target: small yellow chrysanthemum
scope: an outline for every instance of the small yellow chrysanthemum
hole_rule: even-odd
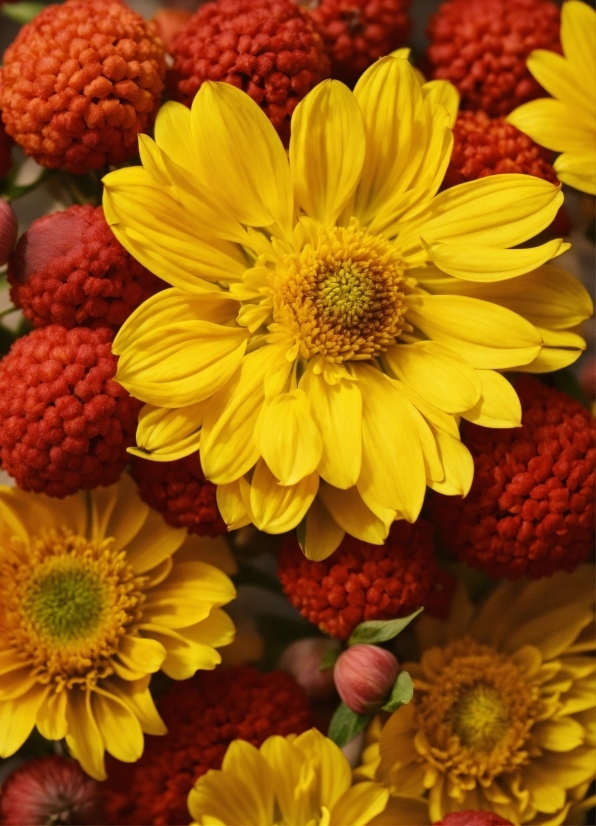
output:
[[[137,435],[140,454],[157,461],[177,458],[199,449],[205,476],[218,485],[218,504],[230,528],[252,522],[264,532],[283,533],[303,522],[303,547],[311,559],[330,555],[346,533],[382,545],[395,518],[417,519],[428,486],[447,494],[467,494],[473,476],[472,458],[459,439],[459,415],[484,426],[518,426],[521,413],[517,395],[498,370],[550,371],[575,361],[585,344],[572,328],[593,311],[587,292],[573,277],[544,263],[568,247],[558,239],[534,248],[513,249],[550,224],[562,202],[562,192],[544,180],[522,175],[497,175],[437,193],[452,151],[451,121],[458,96],[445,81],[421,85],[404,57],[388,56],[369,68],[352,92],[335,80],[318,85],[298,106],[293,116],[289,160],[269,120],[249,97],[228,84],[204,83],[190,110],[170,102],[159,111],[154,141],[140,136],[142,168],[123,169],[105,177],[104,212],[118,239],[141,262],[174,286],[143,303],[122,327],[113,346],[120,356],[117,378],[134,396],[145,401]]]
[[[189,811],[197,826],[322,826],[364,826],[385,808],[389,794],[383,786],[369,781],[353,786],[351,769],[346,758],[335,744],[313,728],[301,735],[271,736],[258,749],[244,740],[234,740],[228,748],[220,770],[210,770],[198,780],[189,795]]]
[[[566,819],[572,806],[578,811],[596,772],[596,671],[594,623],[594,567],[584,566],[571,575],[563,573],[535,582],[512,582],[499,586],[476,615],[462,590],[457,596],[448,623],[423,618],[416,629],[423,652],[421,662],[404,664],[415,680],[414,700],[394,713],[381,728],[379,719],[372,728],[357,776],[382,782],[398,794],[427,795],[431,822],[439,821],[447,813],[464,810],[492,810],[515,824],[544,824],[550,826],[583,821]],[[392,811],[399,811],[400,800],[391,800]]]
[[[131,479],[125,474],[117,485],[58,500],[9,488],[0,488],[0,757],[10,756],[23,744],[35,726],[47,740],[63,739],[88,774],[98,779],[105,779],[104,750],[123,761],[132,762],[141,757],[145,733],[157,735],[167,732],[149,693],[150,674],[161,669],[173,679],[187,679],[198,669],[211,669],[222,660],[216,649],[233,641],[234,625],[220,607],[235,597],[234,587],[226,574],[201,559],[212,556],[210,544],[187,536],[186,531],[172,528],[142,502]],[[222,560],[229,570],[231,558]]]
[[[552,97],[539,99],[522,105],[508,116],[508,121],[541,145],[561,154],[555,161],[554,168],[560,180],[584,192],[596,195],[596,11],[582,0],[566,0],[562,6],[561,37],[564,56],[545,50],[537,50],[531,53],[527,62],[530,72]]]

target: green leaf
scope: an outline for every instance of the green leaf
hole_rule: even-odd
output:
[[[388,712],[393,712],[403,705],[408,703],[412,700],[414,688],[412,679],[407,671],[402,671],[399,674],[393,687],[388,701],[381,709]]]
[[[41,11],[46,7],[46,3],[36,2],[17,2],[19,3],[4,4],[2,8],[2,14],[18,23],[23,24],[30,22]]]
[[[333,668],[341,652],[341,648],[330,648],[324,655],[319,666],[319,671],[324,671]]]
[[[407,617],[386,621],[369,621],[361,623],[356,627],[348,641],[348,645],[363,644],[375,644],[387,641],[395,637],[404,630],[407,625],[421,613],[424,609],[422,607]]]
[[[351,710],[342,702],[338,707],[331,720],[328,733],[329,738],[340,747],[342,747],[356,737],[367,725],[371,718],[371,715],[361,715],[357,714]]]

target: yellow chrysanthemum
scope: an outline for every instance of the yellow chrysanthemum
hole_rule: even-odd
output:
[[[383,786],[369,781],[353,785],[349,763],[338,747],[315,728],[300,735],[270,736],[258,749],[244,740],[235,740],[228,747],[220,770],[210,770],[198,780],[189,795],[189,810],[196,826],[332,826],[364,826],[386,807],[388,792]]]
[[[233,623],[220,608],[236,596],[233,585],[225,573],[202,560],[213,558],[210,540],[202,541],[168,525],[142,502],[131,479],[125,474],[118,484],[58,500],[9,488],[0,488],[0,757],[12,755],[28,737],[34,726],[49,740],[65,739],[70,750],[90,776],[105,779],[104,750],[123,761],[132,762],[141,757],[145,733],[157,735],[167,732],[149,693],[150,674],[161,669],[173,679],[187,679],[198,669],[212,669],[221,659],[216,647],[227,645],[234,637]],[[231,558],[222,560],[229,570]]]
[[[520,424],[520,404],[511,386],[496,370],[548,371],[575,361],[585,344],[575,332],[567,332],[593,311],[586,290],[568,274],[544,263],[568,247],[558,239],[535,248],[512,249],[549,225],[562,202],[562,192],[547,182],[526,175],[502,175],[471,182],[436,195],[451,155],[451,120],[458,96],[446,81],[421,85],[405,58],[388,55],[366,72],[352,92],[336,80],[320,84],[299,104],[293,116],[289,160],[269,120],[249,97],[228,84],[204,83],[191,110],[170,102],[161,109],[155,127],[156,142],[140,136],[142,168],[123,169],[105,177],[104,211],[118,239],[140,261],[174,286],[144,303],[123,326],[113,345],[120,357],[117,378],[134,396],[145,401],[137,436],[140,454],[157,461],[177,458],[200,448],[203,471],[218,487],[218,504],[230,528],[253,522],[260,530],[282,534],[303,522],[303,547],[310,558],[328,557],[346,533],[382,545],[395,518],[417,519],[427,485],[446,494],[467,494],[474,464],[459,438],[458,416],[486,425],[507,427]]]
[[[536,50],[530,54],[527,63],[529,70],[536,79],[553,97],[539,99],[522,105],[508,116],[507,120],[541,145],[561,154],[555,161],[554,168],[560,180],[584,192],[596,195],[596,11],[582,0],[566,0],[562,6],[561,37],[564,56],[545,50]]]
[[[358,776],[387,784],[392,793],[427,796],[431,823],[456,810],[492,810],[515,824],[540,824],[554,826],[583,819],[566,820],[573,806],[578,813],[590,783],[596,775],[596,671],[594,623],[594,567],[584,566],[571,575],[563,573],[535,582],[512,582],[499,586],[476,615],[462,589],[456,599],[448,623],[422,618],[416,628],[423,653],[420,662],[404,664],[414,679],[415,693],[412,703],[399,709],[381,726],[378,718],[371,730]],[[399,798],[391,802],[392,810],[400,812]]]

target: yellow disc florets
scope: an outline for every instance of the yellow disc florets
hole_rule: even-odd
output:
[[[64,528],[60,531],[49,530],[33,538],[26,549],[21,539],[13,538],[12,547],[0,564],[0,628],[19,659],[32,669],[32,675],[41,683],[54,683],[56,687],[78,683],[91,685],[114,671],[110,658],[117,652],[121,638],[140,617],[140,609],[144,599],[142,589],[146,578],[135,576],[123,551],[114,552],[112,538],[96,544]]]
[[[284,255],[273,277],[273,314],[276,329],[290,334],[298,345],[300,355],[305,358],[321,355],[331,362],[370,359],[393,344],[404,328],[404,269],[396,248],[383,237],[369,234],[354,218],[347,227],[318,227],[317,244],[307,244],[300,252]]]
[[[470,638],[464,638],[451,644],[441,652],[444,664],[434,679],[419,685],[422,695],[418,703],[417,716],[423,737],[420,744],[430,762],[450,776],[452,782],[466,788],[476,780],[487,786],[497,775],[509,772],[528,762],[528,742],[530,731],[539,711],[538,689],[527,682],[513,661],[490,647],[478,644]]]

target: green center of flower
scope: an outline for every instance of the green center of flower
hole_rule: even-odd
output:
[[[38,633],[56,641],[70,641],[83,638],[96,629],[104,616],[106,608],[107,590],[95,572],[69,560],[62,564],[34,579],[29,586],[24,607]]]
[[[451,723],[453,731],[458,735],[462,744],[468,747],[485,751],[490,751],[502,738],[507,730],[509,720],[506,709],[498,692],[490,686],[479,684],[464,691],[451,710]]]
[[[382,236],[374,236],[362,229],[354,218],[347,227],[318,227],[316,241],[306,245],[300,253],[285,255],[275,274],[273,282],[274,319],[278,329],[290,333],[298,344],[300,354],[307,359],[321,354],[330,362],[373,358],[393,344],[404,328],[404,269],[395,247]]]

